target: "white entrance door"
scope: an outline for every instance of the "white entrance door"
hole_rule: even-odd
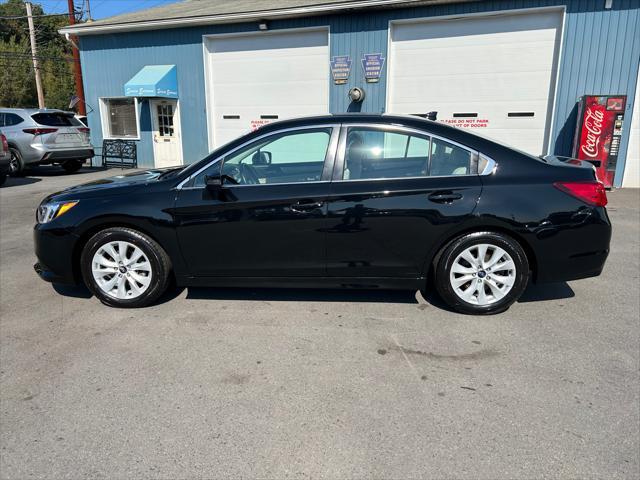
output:
[[[439,120],[506,143],[533,154],[546,153],[552,111],[562,20],[562,12],[555,10],[491,16],[473,16],[440,20],[392,24],[389,59],[389,89],[388,112],[410,114],[437,111]]]
[[[163,100],[151,100],[150,103],[153,131],[153,138],[155,165],[158,168],[169,167],[183,164],[179,113],[177,100],[161,99]]]
[[[315,114],[326,114],[329,110],[329,50],[327,29],[317,30],[301,30],[282,32],[266,32],[233,36],[213,36],[205,40],[207,63],[207,77],[210,147],[219,146],[263,124],[282,119]]]

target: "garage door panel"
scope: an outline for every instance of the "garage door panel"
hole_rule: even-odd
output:
[[[260,117],[265,116],[276,116],[281,119],[328,112],[329,90],[328,82],[329,70],[328,32],[324,30],[310,31],[280,32],[233,37],[211,38],[208,42],[210,78],[209,95],[210,121],[213,126],[212,143],[217,146],[245,133],[259,124],[269,120]]]
[[[550,120],[550,106],[555,78],[558,43],[560,36],[561,14],[557,11],[535,13],[421,22],[393,25],[391,36],[388,111],[398,113],[413,113],[438,110],[438,120],[470,129],[473,122],[464,123],[453,117],[454,113],[466,112],[477,113],[477,119],[488,120],[472,128],[484,134],[536,154],[542,153],[546,147],[546,134]],[[508,117],[508,112],[534,112],[534,117]]]

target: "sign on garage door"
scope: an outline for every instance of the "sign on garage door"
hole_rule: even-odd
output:
[[[394,24],[391,31],[388,111],[394,113],[423,113],[437,111],[439,120],[498,140],[534,154],[546,153],[554,92],[562,19],[562,12],[555,10],[513,15],[483,16]]]
[[[300,116],[328,113],[329,91],[329,62],[328,33],[326,29],[254,33],[247,35],[210,37],[205,41],[207,61],[208,116],[210,124],[210,147],[219,146],[251,130],[271,121]]]

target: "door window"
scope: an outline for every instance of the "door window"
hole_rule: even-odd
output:
[[[466,149],[438,138],[433,138],[431,149],[431,161],[430,176],[437,176],[467,175],[476,172],[472,172],[472,166],[474,157],[473,153]]]
[[[225,157],[223,161],[222,174],[228,176],[239,185],[257,184],[299,183],[321,181],[326,156],[333,128],[325,128],[309,129],[280,133],[256,141]],[[204,186],[204,177],[213,173],[221,167],[219,161],[196,178],[194,186]]]
[[[344,180],[395,178],[419,177],[428,175],[430,140],[428,136],[384,131],[375,129],[359,128],[349,128],[347,136],[343,176]]]
[[[173,122],[174,118],[174,112],[172,104],[158,104],[157,107],[158,133],[160,137],[174,137],[174,126]]]

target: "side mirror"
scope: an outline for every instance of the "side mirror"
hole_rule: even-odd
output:
[[[205,183],[208,188],[221,188],[223,183],[223,178],[219,175],[206,175],[205,178]]]

